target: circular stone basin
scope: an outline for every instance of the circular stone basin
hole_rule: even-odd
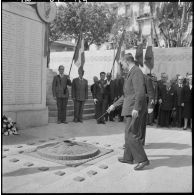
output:
[[[45,157],[52,159],[61,160],[78,160],[90,158],[95,156],[99,154],[99,152],[100,152],[98,148],[90,144],[73,141],[67,140],[63,140],[65,141],[54,143],[46,144],[37,149],[37,153],[42,156]]]

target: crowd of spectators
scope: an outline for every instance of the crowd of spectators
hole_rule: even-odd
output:
[[[192,105],[193,97],[192,78],[192,74],[187,73],[185,78],[178,74],[173,78],[169,79],[167,73],[161,73],[161,79],[157,80],[156,74],[146,74],[152,81],[154,91],[154,95],[152,100],[150,100],[153,106],[153,112],[148,113],[147,120],[147,125],[155,125],[162,127],[176,127],[183,128],[185,131],[188,127],[192,129]],[[94,83],[91,87],[91,91],[93,96],[95,107],[95,115],[98,124],[105,124],[107,120],[113,121],[117,121],[121,122],[125,119],[121,115],[121,107],[119,107],[109,114],[107,114],[103,117],[101,117],[106,111],[109,106],[115,101],[123,95],[123,87],[125,80],[125,73],[121,76],[117,75],[116,79],[112,80],[110,73],[101,72],[99,80],[95,75],[94,79]]]

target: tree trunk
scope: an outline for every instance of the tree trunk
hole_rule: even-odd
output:
[[[182,17],[181,22],[179,36],[178,42],[178,46],[181,47],[182,45],[181,40],[183,32],[183,28],[185,19],[186,9],[186,4],[184,1],[183,8]]]

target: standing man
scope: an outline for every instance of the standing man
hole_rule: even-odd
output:
[[[53,80],[52,86],[52,90],[54,99],[56,99],[57,103],[58,115],[58,119],[57,123],[63,123],[67,124],[68,122],[66,120],[66,109],[69,95],[69,91],[68,90],[67,85],[71,86],[71,81],[69,77],[69,76],[64,74],[64,66],[62,65],[60,65],[58,69],[59,73],[59,75],[56,75]]]
[[[104,99],[105,100],[104,103],[105,103],[104,108],[106,109],[114,102],[115,96],[115,82],[112,80],[111,79],[112,75],[111,77],[111,73],[107,73],[106,77],[107,77],[105,88]],[[109,119],[110,121],[114,121],[113,117],[114,119],[113,113],[111,113],[108,115],[109,114],[105,115],[105,121],[108,121],[108,117],[109,115]]]
[[[94,87],[98,82],[98,78],[99,77],[95,76],[93,78],[94,83],[92,84],[90,88],[92,94],[93,100],[95,98],[94,95]],[[95,120],[96,118],[96,106],[94,101],[95,109],[94,107],[95,113]]]
[[[123,89],[124,83],[124,74],[123,76],[121,75],[117,75],[117,78],[115,80],[115,92],[116,90],[115,94],[116,92],[115,97],[116,95],[115,100],[117,100],[122,96],[124,95]],[[122,122],[124,120],[124,116],[121,116],[122,110],[122,106],[120,106],[116,108],[114,112],[115,112],[115,115],[118,115],[118,122]]]
[[[124,95],[118,101],[111,105],[107,111],[110,112],[118,106],[123,105],[122,111],[122,115],[126,117],[125,140],[125,148],[123,157],[118,159],[120,162],[125,163],[133,164],[135,160],[138,164],[134,168],[134,170],[142,170],[145,166],[149,165],[149,161],[147,157],[142,144],[139,138],[139,125],[142,120],[147,109],[147,104],[146,100],[144,75],[143,74],[139,67],[135,65],[134,57],[129,53],[124,55],[124,60],[122,63],[123,69],[127,69],[128,73],[124,87]]]
[[[95,84],[93,90],[94,88],[94,102],[96,106],[96,115],[97,119],[105,112],[106,108],[105,110],[105,94],[104,96],[106,84],[105,77],[106,72],[105,74],[105,72],[101,72],[100,75],[100,80]],[[104,117],[103,117],[98,120],[97,120],[97,124],[105,124],[105,122]]]
[[[183,109],[182,104],[182,94],[183,82],[183,78],[182,76],[178,76],[178,79],[176,87],[176,119],[177,127],[182,127],[183,123],[182,116]]]
[[[72,98],[74,102],[74,118],[73,122],[81,122],[82,124],[83,120],[82,118],[84,105],[86,99],[88,99],[88,82],[87,80],[83,78],[84,72],[83,68],[81,66],[78,70],[79,77],[74,79],[73,78],[72,87]]]

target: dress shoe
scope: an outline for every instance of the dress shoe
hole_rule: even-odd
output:
[[[184,127],[183,130],[187,130],[187,127]]]
[[[82,120],[78,120],[78,122],[83,123],[83,121]]]
[[[57,121],[57,124],[60,124],[61,122],[62,121]]]
[[[103,124],[106,124],[105,121],[100,122]]]
[[[149,160],[142,162],[137,164],[134,168],[134,170],[142,170],[144,167],[149,165],[149,163],[150,165]]]
[[[64,121],[61,123],[68,124],[68,122],[66,121]]]
[[[113,118],[112,120],[111,118],[110,121],[114,122]]]
[[[133,161],[129,161],[125,160],[124,159],[123,157],[119,157],[118,160],[119,162],[124,163],[133,164]]]

